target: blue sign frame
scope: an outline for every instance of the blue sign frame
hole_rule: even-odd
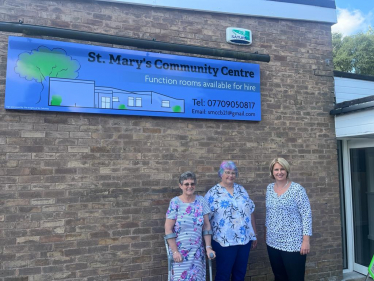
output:
[[[261,121],[260,66],[256,64],[172,55],[72,43],[12,36],[9,38],[5,98],[5,109],[87,113],[184,118],[239,120]]]

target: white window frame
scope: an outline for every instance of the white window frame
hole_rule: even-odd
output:
[[[344,183],[345,205],[346,220],[347,254],[347,258],[348,268],[343,270],[343,273],[346,273],[354,271],[366,275],[368,271],[368,267],[363,266],[355,263],[354,236],[353,208],[352,188],[351,173],[350,153],[350,149],[355,148],[359,148],[374,147],[374,143],[373,139],[358,139],[343,139],[342,145],[343,159]]]
[[[101,108],[111,108],[111,104],[110,97],[108,97],[102,96],[101,99]]]
[[[165,100],[161,101],[161,107],[170,108],[170,101],[168,100]]]
[[[142,107],[142,98],[138,97],[136,98],[135,99],[135,107]]]

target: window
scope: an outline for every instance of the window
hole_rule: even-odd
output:
[[[119,98],[117,97],[113,97],[112,100],[114,102],[119,102]]]
[[[169,108],[170,106],[170,101],[165,101],[167,100],[163,101],[162,102],[161,106],[164,107],[165,107]]]
[[[139,107],[143,106],[142,105],[142,99],[140,98],[136,98],[136,105],[134,106]]]
[[[102,97],[101,100],[101,108],[111,108],[110,103],[110,97]]]
[[[133,97],[129,97],[128,100],[128,105],[129,107],[133,107],[134,105],[134,98]]]

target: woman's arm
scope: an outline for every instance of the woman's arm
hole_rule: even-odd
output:
[[[310,236],[306,235],[303,235],[303,241],[301,247],[300,253],[301,255],[305,255],[309,253],[310,251]]]
[[[173,258],[175,262],[182,262],[182,255],[179,253],[178,248],[176,244],[176,240],[175,238],[171,238],[167,240],[169,247],[170,248],[173,255]],[[173,233],[173,228],[175,224],[176,220],[169,219],[167,218],[165,222],[165,234],[167,235]]]
[[[251,214],[251,222],[253,230],[255,234],[256,238],[257,239],[257,234],[256,223],[254,213],[253,211]],[[256,248],[258,240],[254,240],[252,242],[252,249]]]
[[[302,221],[303,233],[303,239],[301,247],[300,252],[301,255],[305,255],[309,253],[310,251],[310,237],[312,234],[312,214],[309,199],[304,188],[303,187],[300,191],[296,201],[297,201],[298,208],[301,216]]]
[[[206,252],[209,259],[215,258],[215,253],[212,248],[211,243],[211,239],[212,235],[204,235],[204,237],[206,248]],[[207,213],[205,216],[204,214],[204,223],[203,230],[211,230],[211,226],[209,221],[209,217]],[[210,255],[212,253],[213,253],[213,257],[211,258]]]

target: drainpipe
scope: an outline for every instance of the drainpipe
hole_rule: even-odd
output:
[[[251,53],[219,49],[188,45],[176,44],[164,42],[140,39],[110,35],[66,29],[52,27],[33,25],[24,24],[20,21],[20,23],[0,22],[0,31],[16,33],[21,33],[25,35],[38,36],[47,36],[95,42],[127,46],[131,46],[144,49],[148,49],[168,51],[178,52],[191,54],[235,59],[249,61],[253,61],[270,62],[270,56],[265,54]]]

